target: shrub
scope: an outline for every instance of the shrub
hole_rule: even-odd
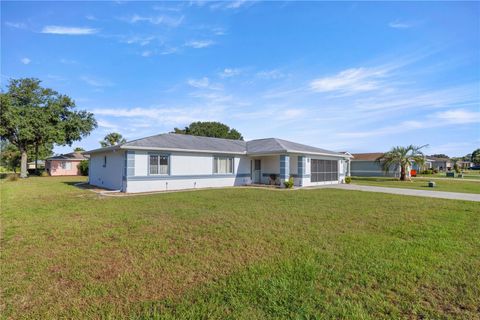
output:
[[[422,174],[429,175],[434,173],[435,172],[431,169],[427,169],[427,170],[422,171]]]
[[[88,176],[89,165],[89,161],[87,160],[83,160],[79,163],[78,167],[81,174],[81,175],[86,176]]]
[[[345,183],[348,184],[350,184],[352,180],[353,179],[349,176],[348,175],[345,179]]]
[[[19,179],[18,175],[14,173],[15,174],[12,174],[8,175],[7,180],[10,181],[17,181]]]
[[[293,188],[294,184],[294,179],[291,175],[288,180],[284,181],[284,183],[285,187],[289,189]]]
[[[45,170],[43,170],[40,174],[41,177],[48,177],[49,175],[47,171]]]

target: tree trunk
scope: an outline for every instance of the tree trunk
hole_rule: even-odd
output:
[[[400,179],[401,181],[405,181],[406,179],[406,171],[405,166],[402,165],[401,168],[401,174]]]
[[[38,148],[38,144],[36,142],[35,147],[35,172],[38,176],[38,152],[39,152]]]
[[[21,168],[20,177],[23,178],[27,178],[28,174],[27,169],[27,152],[25,149],[21,149]]]

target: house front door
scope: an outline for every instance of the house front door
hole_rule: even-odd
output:
[[[261,183],[261,160],[259,159],[255,159],[254,162],[253,178],[253,182],[257,184]]]

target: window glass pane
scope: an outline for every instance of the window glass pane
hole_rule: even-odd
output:
[[[216,157],[214,157],[213,164],[213,171],[214,173],[218,173],[218,158]]]
[[[325,172],[325,162],[327,161],[323,160],[320,160],[319,172]]]
[[[168,156],[160,156],[160,174],[168,174]]]
[[[228,173],[233,173],[233,158],[229,158],[228,161],[229,166],[228,169]]]
[[[322,173],[319,173],[319,181],[326,181],[326,175],[323,171]]]
[[[156,155],[150,155],[150,164],[149,173],[152,174],[159,174],[159,157]]]
[[[66,162],[65,165],[65,169],[67,170],[71,170],[72,166],[71,162]]]

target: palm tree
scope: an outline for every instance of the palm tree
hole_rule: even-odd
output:
[[[125,143],[126,141],[121,134],[114,132],[107,134],[102,141],[100,141],[101,146],[104,147],[114,146],[115,145]]]
[[[417,163],[418,166],[423,166],[425,162],[425,154],[420,150],[428,145],[420,146],[408,145],[410,146],[404,147],[398,146],[393,148],[389,151],[385,153],[380,157],[377,160],[381,165],[384,172],[388,173],[391,167],[400,168],[400,180],[405,182],[406,178],[407,168],[411,167],[413,162]]]

